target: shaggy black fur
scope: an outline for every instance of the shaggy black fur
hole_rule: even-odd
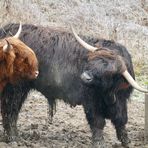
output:
[[[96,51],[97,56],[92,55],[77,42],[72,34],[58,29],[48,28],[32,25],[24,24],[20,39],[34,50],[37,56],[39,63],[39,69],[40,73],[37,80],[30,82],[23,82],[15,86],[8,84],[2,93],[1,102],[1,107],[3,119],[3,126],[10,138],[14,138],[16,135],[16,124],[19,112],[24,101],[30,89],[35,89],[41,92],[48,100],[49,104],[52,109],[54,108],[56,98],[60,98],[66,102],[73,106],[78,105],[83,105],[89,125],[92,131],[94,148],[95,146],[105,147],[105,144],[103,136],[103,129],[105,125],[105,118],[111,119],[111,120],[116,129],[118,138],[122,143],[123,145],[127,145],[129,141],[125,127],[127,120],[127,100],[132,92],[132,88],[122,76],[121,73],[123,70],[125,64],[130,74],[134,77],[133,68],[130,55],[125,47],[113,41],[106,40],[87,37],[82,37],[86,42],[94,46],[101,46],[109,49],[109,53],[113,54],[113,58],[107,55],[101,55]],[[0,29],[0,38],[3,38],[10,33],[15,34],[18,28],[18,24],[10,24]],[[81,75],[85,72],[93,79],[87,82],[81,79]],[[102,51],[108,51],[102,47]]]

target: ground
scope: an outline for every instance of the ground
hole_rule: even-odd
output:
[[[81,106],[77,106],[74,108],[72,108],[68,105],[62,102],[58,102],[57,107],[57,111],[53,119],[53,123],[51,125],[48,121],[48,108],[47,101],[39,92],[33,91],[29,96],[24,104],[19,117],[18,126],[20,142],[14,142],[9,144],[3,143],[5,142],[0,142],[0,148],[40,148],[91,148],[91,135],[90,130],[85,118],[85,115]],[[129,120],[127,126],[129,136],[132,141],[131,148],[144,148],[148,147],[148,146],[144,145],[144,102],[135,100],[131,100],[128,104],[128,110]],[[122,147],[116,138],[115,131],[109,120],[108,119],[105,129],[105,133],[104,135],[109,148],[122,148]],[[3,137],[3,129],[1,124],[0,129],[0,137]]]

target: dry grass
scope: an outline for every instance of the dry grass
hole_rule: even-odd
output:
[[[46,26],[46,25],[63,26],[69,29],[69,24],[73,24],[73,25],[80,34],[85,34],[100,37],[100,38],[113,39],[120,43],[121,43],[127,47],[132,55],[135,70],[137,75],[144,74],[148,76],[148,0],[127,0],[123,1],[117,0],[60,0],[25,0],[1,0],[0,3],[1,8],[0,11],[0,24],[3,25],[9,22],[19,22],[20,20],[25,23],[29,23],[38,24]]]

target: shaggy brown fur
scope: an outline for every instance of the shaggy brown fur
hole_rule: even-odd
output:
[[[35,53],[27,46],[21,41],[20,40],[13,37],[7,37],[7,38],[0,40],[0,91],[2,91],[5,86],[8,82],[13,83],[13,84],[22,79],[34,79],[36,74],[36,71],[38,71],[38,62]],[[3,48],[6,43],[6,41],[8,41],[10,45],[10,49],[6,52],[3,51]]]
[[[88,57],[89,60],[91,60],[97,57],[105,57],[113,60],[116,59],[117,55],[116,53],[106,48],[101,47],[101,49],[100,47],[97,51],[93,52],[89,52]]]
[[[118,63],[121,63],[120,68],[120,73],[125,72],[123,71],[127,70],[125,63],[123,60],[123,57],[122,57],[115,52],[115,51],[107,49],[109,48],[100,47],[99,46],[98,50],[97,50],[94,52],[89,52],[88,55],[88,60],[90,61],[96,58],[108,58],[108,60],[112,61],[110,60],[116,61],[117,59]]]

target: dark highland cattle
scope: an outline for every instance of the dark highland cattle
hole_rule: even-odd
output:
[[[60,98],[72,106],[81,105],[83,106],[88,122],[92,131],[92,136],[93,146],[96,147],[106,148],[103,136],[103,129],[105,125],[105,119],[110,119],[115,127],[118,139],[121,141],[122,145],[126,146],[130,143],[125,126],[128,120],[127,113],[127,102],[134,87],[140,91],[147,92],[143,89],[134,81],[134,73],[131,58],[126,48],[123,46],[113,41],[82,36],[84,40],[95,47],[89,45],[79,38],[73,29],[73,34],[57,29],[25,24],[23,27],[23,32],[20,39],[33,49],[37,56],[39,63],[39,69],[40,73],[38,78],[35,80],[30,82],[28,81],[22,82],[16,85],[8,84],[2,93],[3,103],[1,107],[3,118],[3,125],[10,140],[13,140],[17,134],[17,127],[16,125],[20,109],[30,89],[35,89],[41,92],[47,98],[52,111],[56,103],[56,98]],[[14,33],[19,25],[17,24],[10,24],[1,29],[0,30],[0,37],[2,38],[7,36],[9,32]]]
[[[31,49],[21,41],[19,40],[19,36],[21,32],[22,28],[22,27],[21,23],[18,31],[15,36],[9,37],[4,38],[0,40],[0,91],[2,91],[5,86],[8,82],[14,84],[20,80],[23,79],[34,79],[37,77],[38,73],[38,62],[35,54],[32,49]]]

